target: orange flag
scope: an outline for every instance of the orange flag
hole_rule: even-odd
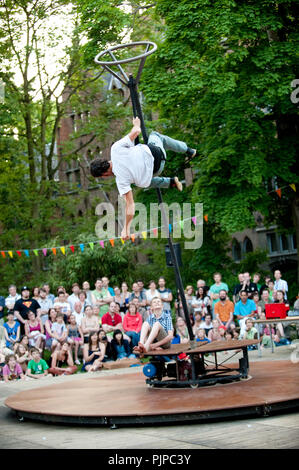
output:
[[[281,188],[278,188],[276,191],[276,192],[281,199]]]
[[[208,214],[204,215],[204,219],[207,223],[208,221]]]
[[[112,247],[114,247],[114,239],[111,239],[109,240]]]
[[[131,237],[133,243],[135,240],[135,234],[132,234]]]

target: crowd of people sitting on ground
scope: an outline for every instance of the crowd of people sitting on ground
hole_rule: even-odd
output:
[[[163,276],[156,282],[152,280],[146,289],[142,280],[135,281],[130,289],[126,282],[112,288],[107,277],[97,278],[92,291],[89,282],[85,281],[81,288],[78,283],[72,284],[72,293],[67,293],[63,286],[59,286],[55,295],[51,293],[49,283],[31,290],[24,285],[18,294],[16,285],[9,286],[7,298],[0,296],[0,381],[5,382],[16,379],[39,379],[49,375],[67,375],[79,372],[92,372],[100,370],[105,362],[129,360],[133,363],[145,353],[151,350],[169,348],[172,344],[189,343],[190,337],[182,303],[178,292],[174,297]],[[247,272],[238,275],[238,282],[232,289],[223,281],[220,273],[214,273],[212,285],[207,286],[205,280],[198,280],[196,286],[188,285],[184,291],[193,334],[197,342],[207,342],[261,338],[261,347],[269,347],[272,341],[276,346],[290,344],[288,326],[283,325],[283,321],[273,326],[266,323],[255,324],[255,320],[265,320],[265,306],[270,303],[282,303],[289,309],[287,297],[288,287],[287,282],[281,278],[281,271],[275,270],[273,280],[267,275],[263,284],[258,273],[252,276]],[[294,309],[299,309],[295,302]]]

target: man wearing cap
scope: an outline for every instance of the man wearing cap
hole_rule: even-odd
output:
[[[15,316],[21,325],[21,334],[22,336],[25,332],[24,326],[28,317],[27,315],[29,311],[31,311],[38,315],[40,314],[41,310],[40,304],[34,299],[30,297],[30,291],[27,286],[23,286],[21,290],[21,298],[15,302],[14,311]]]

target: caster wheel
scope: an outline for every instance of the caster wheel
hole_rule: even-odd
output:
[[[148,388],[154,388],[154,385],[152,384],[147,384]]]
[[[196,389],[200,386],[197,384],[192,384],[189,386],[193,389]]]

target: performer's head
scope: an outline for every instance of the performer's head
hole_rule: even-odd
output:
[[[91,162],[90,167],[90,172],[92,176],[97,177],[105,177],[112,176],[111,162],[107,160],[101,159],[96,159]]]

